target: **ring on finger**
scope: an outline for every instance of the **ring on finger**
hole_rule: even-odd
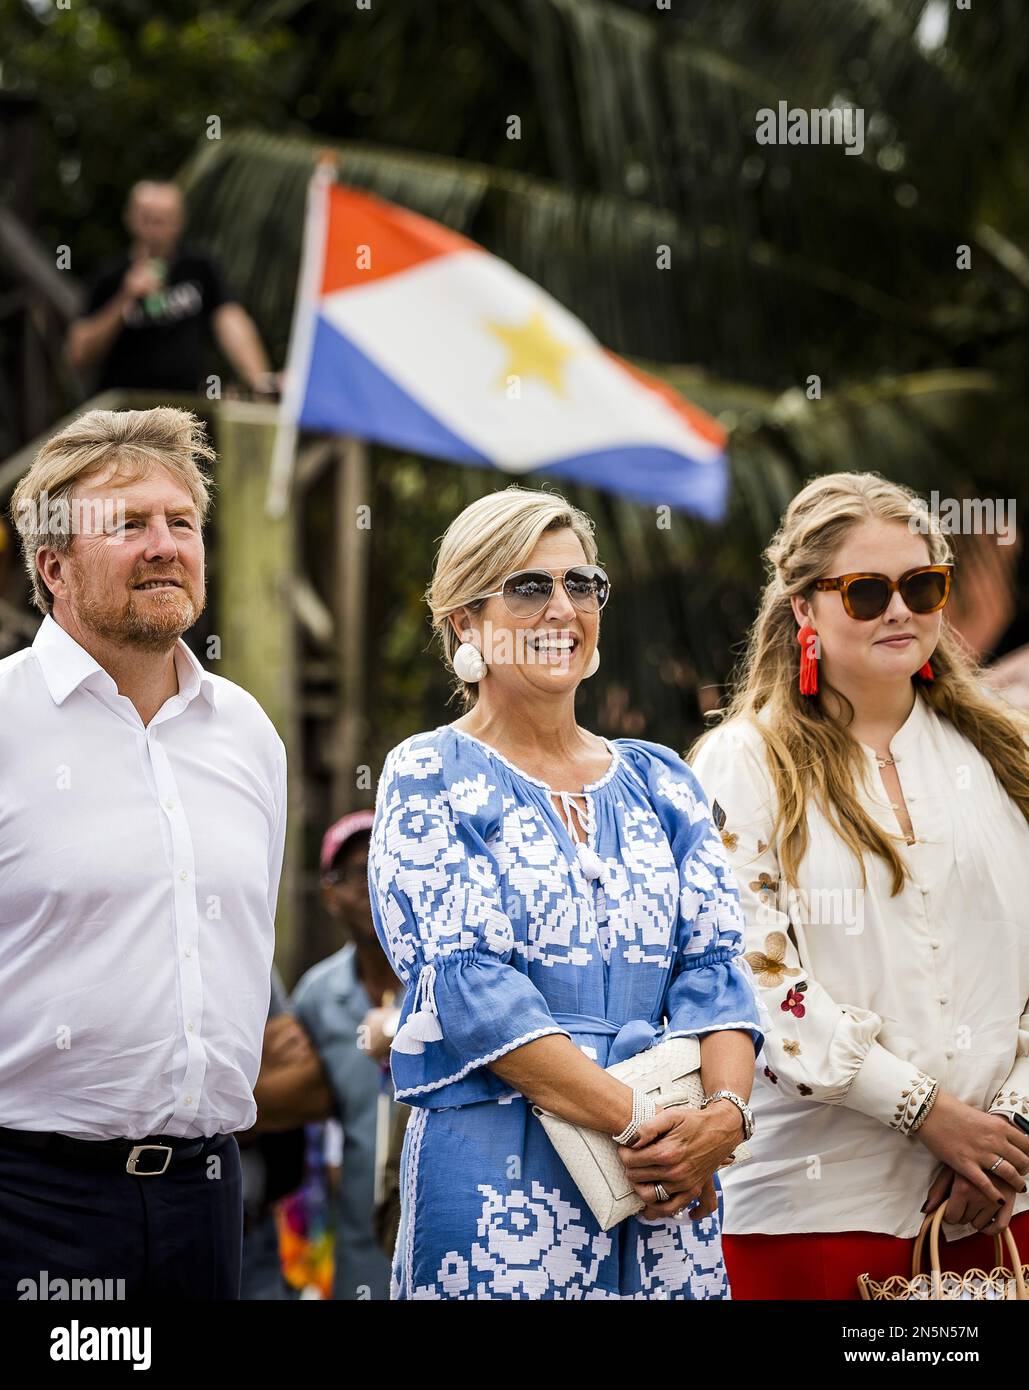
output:
[[[666,1202],[670,1200],[670,1195],[662,1183],[655,1183],[655,1197],[658,1202]]]
[[[1003,1157],[997,1157],[996,1161],[990,1166],[987,1172],[992,1173],[1000,1166],[1003,1161]]]

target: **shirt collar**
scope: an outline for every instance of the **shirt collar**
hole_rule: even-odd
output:
[[[43,620],[31,646],[55,704],[62,705],[69,695],[89,678],[100,671],[110,681],[110,676],[90,654],[48,613]],[[187,705],[200,692],[204,695],[212,709],[216,709],[215,688],[213,679],[180,637],[175,647],[175,661],[181,699]]]
[[[346,1002],[356,989],[363,988],[357,976],[356,965],[356,948],[353,942],[349,942],[339,951],[332,991],[340,1002]]]
[[[931,708],[920,692],[916,683],[914,703],[909,715],[891,742],[901,748],[910,747],[917,743],[926,731],[931,715]]]
[[[931,716],[931,710],[927,702],[916,687],[914,701],[909,715],[890,741],[889,751],[895,755],[916,745],[926,732]],[[878,757],[874,749],[866,744],[860,744],[873,759]]]

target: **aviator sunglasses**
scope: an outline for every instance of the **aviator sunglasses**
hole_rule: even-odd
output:
[[[586,612],[598,612],[605,606],[610,594],[610,582],[606,572],[597,565],[576,565],[554,575],[545,570],[528,569],[511,573],[502,580],[500,588],[478,596],[476,600],[501,596],[508,611],[514,616],[522,618],[532,617],[543,611],[552,598],[557,580],[562,582],[569,599],[577,609]]]
[[[894,593],[899,591],[906,606],[913,614],[926,615],[941,610],[948,601],[953,569],[952,563],[914,567],[893,581],[886,575],[871,573],[851,573],[836,577],[816,580],[814,588],[821,591],[839,590],[846,613],[852,618],[861,621],[874,620],[886,611]]]

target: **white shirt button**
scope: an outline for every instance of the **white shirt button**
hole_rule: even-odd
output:
[[[180,879],[184,881],[188,879],[188,874],[186,870],[182,870],[179,875]]]
[[[945,995],[940,995],[938,1001],[942,1005],[947,1005],[950,996]]]
[[[193,1105],[193,1099],[191,1095],[187,1095],[185,1098],[185,1105]]]
[[[938,950],[941,944],[939,939],[933,938],[930,943],[933,950]]]
[[[186,1027],[187,1025],[187,1031],[191,1033],[194,1032],[194,1024],[192,1021],[188,1021]]]
[[[164,803],[166,808],[170,810],[174,809],[176,805],[175,799],[169,798]]]
[[[184,949],[184,955],[188,958],[190,958],[192,954],[192,948],[188,946]]]
[[[953,1049],[946,1049],[945,1053],[945,1057],[949,1060],[954,1057],[954,1053]]]

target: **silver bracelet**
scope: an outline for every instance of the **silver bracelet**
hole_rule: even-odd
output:
[[[625,1145],[635,1137],[642,1125],[656,1114],[656,1104],[644,1090],[634,1088],[632,1092],[633,1098],[632,1117],[627,1127],[619,1134],[611,1136],[614,1142],[620,1145]]]
[[[750,1140],[754,1132],[755,1125],[753,1113],[749,1105],[738,1095],[730,1090],[723,1088],[705,1096],[699,1108],[703,1110],[708,1104],[721,1099],[727,1100],[737,1108],[743,1120],[743,1142]]]

